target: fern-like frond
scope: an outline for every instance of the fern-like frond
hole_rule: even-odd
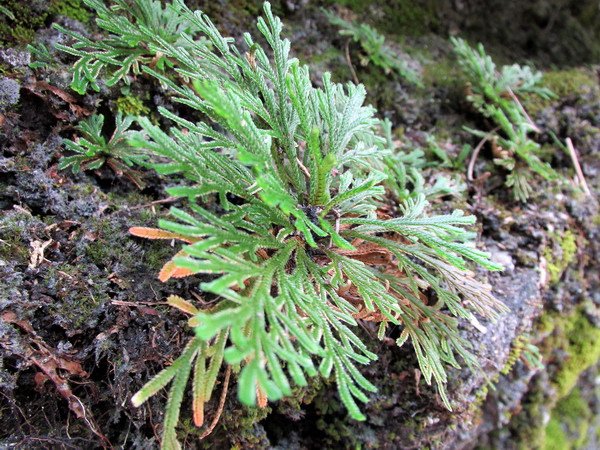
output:
[[[364,421],[360,406],[376,388],[358,370],[378,357],[355,332],[358,319],[379,322],[382,340],[389,325],[401,327],[400,345],[410,339],[426,382],[435,382],[448,408],[450,403],[445,392],[446,364],[457,366],[459,358],[474,367],[476,363],[459,331],[457,316],[475,320],[475,314],[491,317],[504,310],[485,285],[479,285],[467,269],[472,262],[492,270],[501,268],[473,245],[474,234],[466,229],[476,220],[459,212],[444,216],[428,216],[425,196],[408,192],[419,177],[413,173],[404,178],[394,171],[393,154],[372,107],[364,105],[366,93],[363,86],[337,84],[325,73],[318,88],[311,81],[309,69],[290,56],[290,42],[281,37],[282,25],[267,2],[257,25],[266,49],[246,33],[243,47],[221,34],[203,12],[189,10],[181,0],[169,7],[169,25],[188,24],[194,35],[182,32],[183,46],[161,33],[146,37],[156,22],[141,10],[114,21],[98,1],[87,0],[103,18],[97,22],[118,43],[111,61],[96,52],[87,37],[70,47],[86,49],[82,56],[96,72],[75,69],[90,82],[95,82],[100,69],[108,69],[123,57],[122,48],[146,52],[135,60],[140,72],[156,80],[172,93],[176,101],[197,111],[204,120],[195,123],[163,108],[158,111],[174,124],[170,130],[161,129],[147,118],[138,118],[142,131],[130,137],[129,144],[159,160],[153,167],[164,177],[177,173],[177,184],[166,192],[189,199],[185,207],[171,209],[171,218],[158,221],[162,231],[133,227],[132,234],[153,239],[172,239],[184,243],[159,274],[162,281],[177,276],[203,275],[202,289],[220,300],[211,310],[195,310],[182,300],[170,300],[175,307],[194,314],[190,321],[197,335],[178,359],[133,397],[137,406],[171,382],[163,433],[163,446],[176,447],[175,429],[183,394],[191,374],[194,421],[200,424],[221,363],[237,369],[238,397],[243,404],[258,405],[292,394],[292,386],[305,386],[309,376],[334,377],[341,400],[353,418]],[[381,210],[386,194],[396,188],[403,203],[384,214]],[[403,160],[405,173],[416,169],[420,155],[409,155]],[[169,62],[170,70],[158,68],[147,55],[157,55]],[[431,288],[437,297],[433,302],[423,292]],[[118,32],[121,25],[131,38]],[[385,184],[393,174],[394,183]]]
[[[79,123],[75,128],[80,134],[76,141],[65,139],[64,144],[66,149],[76,154],[69,156],[61,157],[58,166],[61,170],[71,168],[72,173],[78,173],[83,170],[97,170],[105,164],[111,168],[117,175],[124,175],[132,181],[138,188],[142,189],[144,184],[139,173],[132,168],[137,165],[144,165],[147,159],[147,155],[132,146],[129,141],[133,136],[135,132],[129,129],[134,122],[134,117],[124,117],[119,113],[115,119],[115,130],[108,140],[103,134],[104,115],[94,115]]]

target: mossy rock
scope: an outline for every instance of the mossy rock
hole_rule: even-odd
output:
[[[327,1],[332,5],[341,5],[347,7],[360,16],[361,20],[370,21],[383,33],[399,36],[420,36],[440,29],[440,20],[437,13],[438,7],[438,0],[426,0],[417,2],[409,0],[394,0],[386,2],[377,2],[373,0],[343,0],[341,1]]]
[[[49,0],[51,1],[37,0],[25,1],[19,0],[3,0],[2,4],[12,15],[14,19],[4,14],[0,14],[0,45],[24,45],[33,41],[36,30],[44,26],[48,18],[55,16],[65,16],[86,23],[90,21],[91,15],[89,11],[84,5],[82,0]]]
[[[447,57],[445,58],[437,59],[424,66],[424,71],[423,76],[424,80],[424,84],[446,88],[457,91],[461,90],[462,96],[464,96],[465,81],[464,82],[462,72],[458,64],[452,59]]]
[[[593,305],[584,303],[570,313],[560,312],[548,312],[541,316],[532,335],[540,336],[543,340],[538,344],[546,369],[541,376],[533,378],[526,396],[521,403],[519,412],[513,416],[506,429],[509,430],[516,448],[527,450],[531,449],[562,450],[583,448],[593,415],[584,397],[579,390],[578,383],[584,373],[597,365],[600,360],[600,328],[590,321],[586,312]],[[548,414],[552,415],[548,422]]]
[[[20,265],[24,265],[28,263],[30,254],[29,242],[24,241],[23,230],[26,225],[30,222],[30,216],[24,212],[11,215],[6,215],[0,219],[0,260],[11,260]]]
[[[586,93],[593,87],[597,85],[597,82],[592,71],[580,68],[575,68],[566,70],[550,71],[545,73],[542,80],[543,84],[551,90],[560,98],[564,98],[573,95],[582,95]]]
[[[570,69],[549,71],[543,74],[542,85],[552,91],[557,97],[553,99],[544,99],[534,94],[527,94],[523,96],[522,101],[525,108],[532,116],[536,116],[539,112],[546,108],[558,103],[568,98],[578,98],[587,95],[597,84],[595,74],[591,70],[584,68],[572,68]]]
[[[35,30],[43,26],[48,15],[48,7],[44,2],[40,1],[24,2],[20,0],[5,0],[2,5],[12,13],[13,19],[5,15],[0,15],[0,44],[14,43],[15,44],[24,44],[32,41],[35,33]]]
[[[598,363],[600,359],[600,328],[596,327],[587,317],[584,306],[580,306],[570,315],[565,315],[558,313],[550,313],[543,321],[545,329],[552,328],[552,332],[540,345],[540,349],[546,360],[546,364],[552,364],[555,368],[552,378],[552,383],[556,389],[558,399],[563,398],[574,388],[581,373]]]
[[[571,230],[566,230],[564,234],[552,233],[549,236],[553,245],[548,247],[544,251],[544,256],[546,260],[546,267],[548,272],[550,283],[554,285],[559,282],[562,275],[567,268],[575,259],[577,251],[577,244],[576,237]]]
[[[573,450],[583,448],[586,442],[590,424],[593,414],[588,404],[582,396],[580,390],[576,388],[566,397],[558,402],[552,413],[550,421],[545,429],[544,450]]]
[[[103,273],[86,274],[82,273],[79,267],[67,263],[59,266],[49,268],[44,275],[44,281],[46,285],[51,285],[56,287],[58,302],[49,305],[49,312],[57,321],[70,330],[77,330],[94,326],[94,322],[104,305],[110,301],[108,290],[109,283]]]

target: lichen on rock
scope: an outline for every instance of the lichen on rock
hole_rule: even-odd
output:
[[[20,94],[20,84],[15,80],[10,78],[4,77],[0,77],[0,113],[7,111],[11,107],[15,105],[19,102]]]

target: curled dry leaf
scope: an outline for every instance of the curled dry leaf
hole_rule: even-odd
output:
[[[83,420],[94,434],[103,440],[106,444],[110,445],[107,438],[103,435],[95,423],[90,411],[87,410],[83,403],[72,391],[67,378],[60,373],[65,370],[69,375],[84,378],[90,377],[79,362],[60,355],[43,341],[28,321],[19,319],[13,311],[6,311],[0,317],[3,322],[15,325],[27,334],[17,346],[11,346],[10,351],[16,354],[29,364],[37,367],[40,371],[35,376],[35,382],[40,387],[48,380],[52,381],[60,395],[68,402],[69,409],[74,413],[77,418]],[[0,344],[8,350],[10,343],[0,339]]]
[[[68,104],[69,107],[74,114],[80,118],[90,116],[92,111],[78,104],[79,103],[77,98],[63,90],[44,81],[34,80],[25,85],[25,88],[48,103],[50,99],[47,93],[48,92]],[[57,109],[53,108],[53,114],[56,118],[65,120],[69,118],[65,114],[65,113]]]
[[[43,242],[35,240],[30,243],[32,250],[30,257],[29,269],[33,269],[40,265],[45,259],[44,254],[45,249],[53,242],[52,239],[46,240],[48,241]]]
[[[198,241],[200,239],[193,239],[189,237],[155,228],[145,227],[131,227],[128,232],[137,237],[155,240],[179,240],[191,244]],[[194,274],[190,269],[181,268],[176,266],[173,260],[178,257],[186,256],[185,251],[180,251],[170,260],[163,266],[159,273],[158,277],[161,282],[165,282],[172,278],[183,278]]]

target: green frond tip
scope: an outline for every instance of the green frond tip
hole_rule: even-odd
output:
[[[6,7],[0,5],[0,13],[4,14],[5,15],[10,19],[14,21],[17,19],[15,17],[11,10]]]
[[[133,396],[131,400],[133,405],[136,407],[140,406],[162,389],[179,374],[181,370],[186,371],[186,366],[189,366],[191,359],[193,358],[199,347],[201,342],[200,340],[194,340],[189,344],[187,348],[177,360],[170,366],[164,369],[158,374]]]

